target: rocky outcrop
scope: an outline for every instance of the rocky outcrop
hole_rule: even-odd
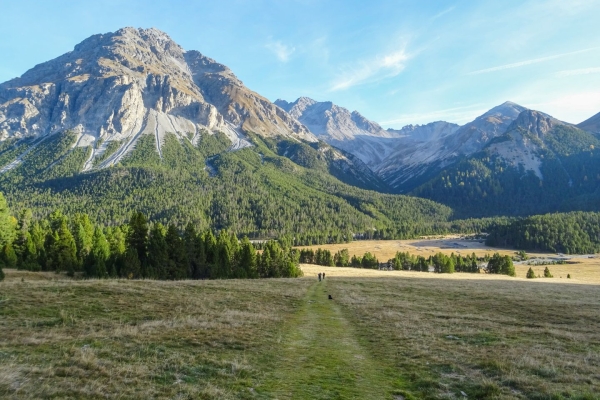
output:
[[[386,158],[377,171],[380,177],[393,188],[400,191],[409,191],[457,160],[459,157],[469,155],[481,150],[490,140],[503,134],[511,124],[525,108],[511,102],[505,102],[457,129],[452,133],[438,136],[431,140],[415,144],[409,143],[405,146],[398,146],[395,152]]]
[[[401,137],[405,137],[411,139],[416,142],[426,142],[440,139],[455,132],[460,126],[456,124],[443,121],[436,121],[423,125],[407,125],[399,130],[389,129],[387,131]]]
[[[371,169],[375,170],[377,166],[394,148],[400,135],[383,129],[380,125],[367,119],[356,111],[351,112],[345,108],[336,105],[331,102],[319,102],[306,97],[301,97],[294,102],[289,102],[280,99],[275,101],[276,104],[307,127],[318,138],[330,144],[354,155],[368,165]]]
[[[100,166],[111,165],[133,148],[140,135],[151,134],[156,136],[159,148],[166,132],[176,133],[182,139],[197,140],[200,134],[221,131],[227,134],[237,148],[250,144],[244,138],[244,131],[250,131],[263,136],[283,136],[311,141],[317,140],[302,124],[263,97],[250,90],[225,66],[195,51],[185,51],[160,30],[125,28],[113,33],[94,35],[75,46],[74,50],[55,59],[36,66],[20,77],[0,85],[0,139],[48,135],[67,130],[75,131],[79,136],[77,144],[81,146],[91,145],[97,141],[120,141],[124,147]],[[93,158],[101,153],[94,149]]]

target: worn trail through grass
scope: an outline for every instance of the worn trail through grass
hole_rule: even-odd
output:
[[[273,398],[282,399],[393,399],[390,372],[378,364],[360,344],[349,321],[344,317],[340,307],[332,300],[328,300],[327,281],[313,284],[308,291],[305,304],[287,325],[282,342],[278,347],[277,360],[271,377],[263,387]]]

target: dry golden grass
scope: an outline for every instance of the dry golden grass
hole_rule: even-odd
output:
[[[449,236],[442,239],[356,241],[345,244],[334,244],[317,246],[301,247],[315,250],[320,248],[329,250],[333,253],[346,248],[351,256],[355,255],[360,256],[367,252],[374,254],[380,262],[384,262],[394,257],[397,251],[408,252],[414,255],[428,257],[439,252],[449,255],[453,253],[465,256],[474,253],[479,257],[496,254],[515,256],[515,249],[491,248],[477,241],[467,240],[462,240],[457,236]],[[566,279],[568,274],[572,275],[570,282],[600,283],[600,257],[591,258],[587,257],[571,256],[573,264],[553,265],[547,265],[555,279]],[[516,264],[517,277],[525,278],[530,265],[524,265]],[[557,257],[556,254],[544,253],[528,253],[529,256],[538,258]],[[537,275],[543,276],[544,266],[531,266]],[[367,274],[371,272],[358,272],[351,269],[343,273],[350,273],[352,277],[358,274]],[[421,273],[415,274],[403,272],[397,272],[404,276],[424,277]],[[472,276],[468,277],[461,273],[458,279],[472,279]],[[389,275],[389,271],[384,273]]]

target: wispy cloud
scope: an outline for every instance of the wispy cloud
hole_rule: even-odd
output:
[[[362,84],[375,82],[396,76],[404,70],[406,62],[410,57],[403,47],[402,49],[383,55],[378,56],[370,60],[362,61],[344,69],[338,78],[334,80],[330,87],[330,91],[337,91],[347,89]]]
[[[591,68],[586,68],[578,69],[566,70],[560,71],[555,74],[556,77],[565,77],[581,75],[586,75],[591,74],[600,73],[600,67],[593,67]]]
[[[509,69],[517,68],[533,64],[540,63],[556,59],[567,56],[583,53],[599,49],[600,47],[594,47],[571,52],[557,54],[545,57],[527,60],[515,63],[507,64],[490,68],[483,69],[470,72],[466,75],[474,75],[487,73],[499,71]]]
[[[452,6],[440,12],[432,17],[431,18],[430,20],[433,21],[441,17],[446,14],[447,14],[451,12],[455,9],[455,6]]]
[[[286,62],[289,61],[290,57],[295,51],[295,47],[284,44],[282,41],[279,40],[275,41],[271,41],[264,46],[269,50],[274,53],[277,58],[282,62]]]

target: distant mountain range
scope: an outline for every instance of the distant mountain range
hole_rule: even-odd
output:
[[[296,183],[300,174],[305,185],[322,190],[323,182],[342,182],[364,189],[421,196],[451,206],[459,216],[515,215],[566,209],[600,209],[600,170],[596,172],[600,113],[576,126],[507,101],[462,126],[442,121],[387,130],[359,113],[333,104],[302,97],[291,103],[284,100],[271,101],[246,87],[229,68],[195,51],[186,51],[157,29],[124,28],[116,32],[92,36],[79,44],[70,52],[33,68],[20,77],[0,84],[0,189],[36,206],[45,202],[37,194],[48,188],[65,190],[72,194],[81,179],[116,174],[112,169],[135,168],[186,171],[217,176],[229,168],[252,168],[256,172],[271,164],[281,177]],[[347,202],[359,212],[379,221],[377,208],[350,201],[337,184],[331,183],[326,194]],[[545,196],[536,204],[528,193]],[[210,208],[203,208],[206,218],[214,218]],[[319,173],[320,179],[306,178],[313,172]],[[266,177],[260,185],[271,185]]]

